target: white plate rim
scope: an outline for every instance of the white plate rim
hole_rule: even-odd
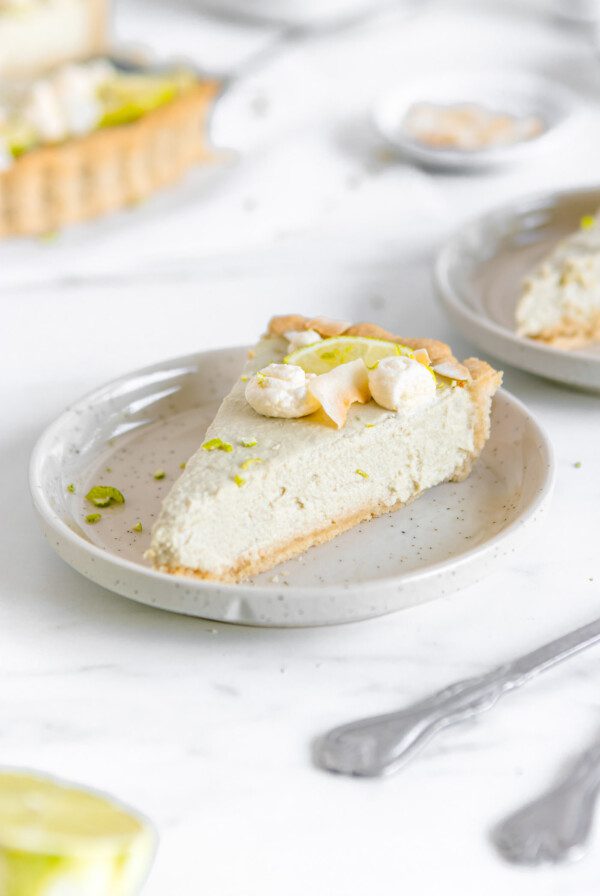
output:
[[[515,198],[468,220],[459,227],[442,246],[435,259],[433,273],[436,293],[446,311],[467,337],[495,356],[519,368],[568,385],[574,385],[586,390],[595,391],[596,387],[582,377],[572,374],[571,365],[576,365],[598,371],[600,389],[600,361],[598,357],[586,353],[585,349],[575,352],[568,349],[554,347],[520,336],[474,309],[464,300],[452,281],[449,270],[452,257],[474,231],[487,226],[492,222],[527,211],[540,210],[550,204],[555,204],[565,197],[584,196],[588,192],[600,192],[600,183],[570,189],[538,191]],[[493,344],[488,340],[488,336],[493,339]]]
[[[103,393],[112,391],[135,376],[144,376],[166,366],[189,367],[204,351],[165,360],[125,374],[92,390],[70,405],[44,429],[34,446],[29,463],[29,485],[34,507],[50,546],[56,550],[59,544],[50,540],[57,538],[75,553],[131,574],[140,580],[148,579],[173,587],[176,582],[188,590],[207,595],[216,592],[234,597],[241,594],[274,595],[282,590],[279,585],[213,582],[192,578],[174,576],[114,555],[86,540],[68,526],[53,507],[45,492],[41,474],[44,457],[52,443],[55,432],[60,429],[67,415],[73,414]],[[554,488],[556,469],[553,446],[547,434],[537,419],[520,400],[503,388],[496,395],[534,427],[537,445],[542,455],[544,469],[543,484],[525,509],[504,528],[482,543],[461,553],[458,557],[435,562],[419,570],[360,583],[361,593],[375,595],[400,586],[404,589],[418,583],[434,579],[444,573],[459,570],[489,553],[501,544],[509,544],[525,526],[546,509]],[[285,589],[286,599],[290,601],[312,598],[332,598],[351,593],[348,586],[340,585],[305,587],[289,585]],[[112,587],[80,570],[57,550],[59,556],[80,574],[113,592],[143,604],[185,614],[186,610],[173,610],[166,600],[163,605]],[[243,350],[238,346],[229,346],[220,351]]]

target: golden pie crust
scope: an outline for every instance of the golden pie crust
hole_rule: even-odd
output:
[[[546,329],[534,334],[522,334],[528,339],[565,350],[580,348],[595,344],[600,342],[600,313],[595,313],[590,315],[586,321],[574,318],[564,317],[556,327],[550,329]]]
[[[192,166],[211,157],[211,150],[206,140],[206,120],[219,86],[217,81],[205,81],[191,87],[175,99],[129,124],[101,129],[58,145],[40,147],[19,157],[11,167],[0,173],[0,237],[45,234],[75,223],[132,205],[144,200],[160,189],[181,179]]]

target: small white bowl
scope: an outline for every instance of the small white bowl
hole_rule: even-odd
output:
[[[388,91],[376,101],[373,112],[374,125],[386,140],[415,162],[431,168],[464,170],[494,167],[530,158],[545,149],[550,149],[555,140],[564,133],[566,124],[577,104],[569,91],[557,83],[527,72],[513,73],[484,70],[462,72],[440,72],[435,75],[416,80]],[[419,141],[403,127],[404,117],[415,103],[454,104],[474,103],[486,108],[520,117],[535,116],[542,120],[544,128],[539,135],[510,145],[474,150],[430,147]]]

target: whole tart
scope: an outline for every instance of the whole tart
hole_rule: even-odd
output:
[[[243,373],[221,405],[202,443],[165,499],[153,532],[147,558],[161,571],[233,583],[270,568],[369,519],[405,506],[427,489],[446,481],[460,481],[468,476],[490,433],[491,399],[501,383],[501,373],[474,357],[459,364],[446,344],[435,340],[398,337],[371,323],[356,324],[290,315],[275,317],[250,355]],[[316,363],[331,365],[325,374],[304,374],[298,364]],[[387,394],[400,394],[395,410],[378,402],[395,402]],[[302,392],[302,375],[308,384]]]
[[[200,79],[189,72],[171,81],[168,75],[159,76],[116,72],[114,81],[120,84],[134,77],[136,97],[143,93],[145,83],[151,84],[150,102],[130,102],[125,95],[120,106],[111,107],[87,133],[67,134],[58,139],[45,141],[30,137],[31,129],[27,124],[25,146],[17,146],[10,161],[0,172],[0,237],[19,235],[41,235],[142,201],[157,191],[179,180],[195,165],[212,157],[206,135],[206,124],[214,98],[220,87],[218,82]]]
[[[598,216],[587,215],[582,218],[579,229],[557,244],[524,281],[522,292],[516,309],[517,334],[559,348],[576,348],[600,341],[600,225]]]

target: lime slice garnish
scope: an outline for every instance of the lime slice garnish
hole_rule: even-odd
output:
[[[0,775],[0,862],[2,893],[8,896],[42,896],[62,892],[86,896],[101,892],[107,896],[134,896],[147,873],[155,849],[155,837],[149,825],[140,817],[104,796],[33,774],[4,770]]]
[[[348,363],[362,358],[368,369],[374,368],[383,358],[395,355],[406,355],[411,357],[413,353],[410,348],[385,340],[353,336],[339,336],[326,339],[301,348],[290,354],[284,359],[285,363],[297,365],[308,373],[323,374],[342,364]]]
[[[100,123],[100,128],[126,124],[136,120],[149,112],[169,103],[184,90],[193,84],[193,79],[190,74],[183,72],[174,72],[170,75],[131,74],[121,72],[106,80],[100,87],[98,92],[103,111]]]

